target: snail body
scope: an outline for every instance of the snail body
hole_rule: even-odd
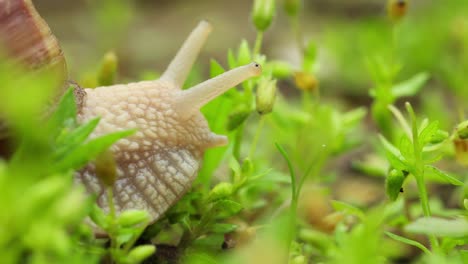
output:
[[[116,161],[117,178],[113,187],[114,201],[117,212],[129,209],[142,209],[148,211],[154,222],[189,189],[200,168],[204,151],[208,148],[227,144],[227,138],[211,132],[206,120],[200,111],[201,107],[216,97],[245,80],[261,73],[260,65],[253,63],[236,68],[186,90],[181,89],[211,29],[211,25],[203,20],[191,33],[159,80],[121,84],[90,89],[84,89],[84,93],[80,93],[78,121],[84,123],[96,117],[100,117],[100,122],[90,137],[94,138],[108,133],[135,128],[137,133],[115,143],[110,149]],[[90,163],[76,173],[75,179],[78,184],[84,184],[88,192],[98,194],[97,203],[107,211],[109,201],[105,193],[105,188],[96,175],[96,165]],[[16,3],[31,3],[26,0],[10,0]]]
[[[135,135],[119,141],[110,148],[117,162],[117,178],[113,192],[117,211],[129,209],[143,209],[148,211],[153,219],[157,219],[189,189],[198,172],[205,149],[227,144],[227,138],[211,132],[206,120],[199,110],[202,106],[217,96],[246,79],[260,74],[261,70],[259,64],[253,63],[239,67],[186,90],[181,88],[197,56],[211,29],[209,23],[202,21],[193,31],[159,80],[147,81],[89,89],[85,89],[86,95],[79,119],[82,123],[98,116],[102,119],[91,137],[95,137],[120,130],[137,129]],[[105,189],[96,176],[95,165],[91,163],[77,174],[77,180],[85,185],[89,191],[98,194],[98,204],[104,208],[108,205]]]

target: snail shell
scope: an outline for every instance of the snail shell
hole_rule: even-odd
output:
[[[96,117],[101,117],[100,122],[89,138],[98,137],[108,133],[135,128],[137,133],[115,143],[110,150],[115,159],[117,176],[113,189],[115,205],[117,212],[129,209],[143,209],[149,212],[155,221],[189,189],[200,168],[204,151],[208,148],[227,144],[227,138],[211,132],[206,120],[200,111],[201,107],[216,97],[245,80],[261,73],[260,64],[253,63],[233,69],[187,90],[181,89],[196,59],[212,28],[208,22],[202,21],[191,33],[159,80],[139,82],[87,89],[75,89],[75,96],[79,105],[78,121],[84,123]],[[0,0],[0,39],[7,52],[31,69],[39,69],[55,68],[62,69],[66,77],[66,66],[62,51],[47,25],[34,8],[30,0]],[[91,163],[75,174],[76,183],[85,185],[88,191],[98,195],[97,203],[107,211],[109,202],[105,193],[105,187],[97,177],[95,164]]]
[[[5,52],[23,65],[30,69],[52,69],[59,72],[59,75],[65,80],[67,76],[67,68],[64,56],[56,38],[52,33],[48,25],[40,16],[33,5],[31,0],[0,0],[0,46]]]

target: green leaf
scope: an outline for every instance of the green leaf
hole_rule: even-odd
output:
[[[337,211],[342,211],[346,213],[346,214],[358,216],[357,217],[362,220],[366,217],[365,216],[364,212],[360,209],[354,206],[344,202],[335,200],[332,200],[331,203],[333,208]]]
[[[238,66],[238,64],[233,51],[230,48],[228,51],[227,59],[229,68],[232,69]]]
[[[419,142],[424,145],[430,142],[439,129],[439,123],[438,121],[434,121],[430,123],[419,133]]]
[[[134,133],[136,130],[126,130],[112,133],[93,139],[89,140],[86,144],[83,144],[76,148],[67,155],[57,162],[54,166],[55,170],[59,171],[71,169],[77,169],[86,164],[90,160],[94,159],[97,155],[101,153],[108,148],[117,141]]]
[[[93,205],[89,214],[89,216],[94,223],[98,226],[104,229],[106,229],[108,225],[106,220],[106,216],[102,210],[97,204],[93,204]]]
[[[145,225],[150,219],[150,217],[147,211],[143,210],[139,210],[131,209],[132,210],[127,210],[123,212],[118,216],[117,221],[118,224],[124,227],[130,227],[135,225],[144,223]]]
[[[244,207],[240,204],[231,200],[225,199],[218,201],[214,203],[212,211],[215,217],[220,218],[226,218],[234,215],[241,211]]]
[[[223,234],[235,231],[237,229],[237,225],[233,224],[223,223],[214,223],[208,230],[214,233],[219,233]]]
[[[412,161],[414,158],[414,148],[413,144],[410,140],[406,135],[403,135],[401,138],[399,147],[401,155],[408,161]]]
[[[393,145],[389,142],[383,136],[379,135],[379,139],[380,139],[382,143],[388,160],[392,167],[399,170],[408,170],[407,165],[400,157],[400,151]]]
[[[386,179],[386,192],[391,201],[395,201],[397,199],[403,184],[406,177],[404,173],[400,170],[392,169]]]
[[[465,219],[445,219],[433,217],[426,217],[424,218],[420,218],[405,227],[405,230],[412,233],[422,234],[429,235],[433,235],[441,237],[461,237],[468,236],[468,221]]]
[[[243,39],[241,43],[239,48],[238,53],[237,61],[239,65],[245,65],[251,62],[252,60],[252,59],[249,46],[247,40]]]
[[[210,77],[212,78],[217,76],[225,72],[225,70],[216,60],[212,59],[211,58],[210,65]]]
[[[298,199],[298,192],[296,188],[297,188],[296,177],[295,172],[288,154],[287,153],[281,145],[277,143],[275,143],[275,145],[278,150],[281,154],[287,163],[291,181],[291,189],[292,199],[293,201]]]
[[[252,112],[249,108],[244,105],[242,105],[235,109],[229,114],[228,118],[227,127],[227,131],[232,131],[236,129],[242,125],[245,122]]]
[[[130,261],[130,263],[139,263],[141,262],[152,255],[156,252],[156,247],[153,245],[141,245],[134,248],[128,253],[128,257]]]
[[[63,157],[66,153],[71,151],[77,147],[84,142],[96,127],[98,125],[100,118],[95,118],[68,133],[65,133],[57,138],[57,148],[54,155],[55,155],[56,159]]]
[[[59,127],[60,128],[64,126],[68,122],[74,123],[77,113],[76,105],[74,96],[73,92],[73,88],[69,88],[65,93],[61,99],[53,113],[50,117],[48,121],[48,125],[52,134],[51,133],[51,138],[55,138],[60,131]]]
[[[364,107],[361,107],[354,109],[343,114],[342,117],[342,122],[344,127],[349,128],[355,127],[359,122],[361,122],[366,115],[367,113],[367,109]]]
[[[430,250],[428,249],[422,244],[418,242],[401,236],[394,234],[390,232],[385,232],[386,235],[395,240],[406,244],[414,246],[420,249],[425,253],[427,254],[431,254]]]
[[[422,87],[427,81],[429,79],[429,75],[427,73],[423,72],[422,72],[405,81],[398,84],[392,87],[392,93],[395,98],[398,98],[406,96],[412,96],[416,94]]]
[[[458,186],[463,186],[464,184],[464,183],[454,177],[451,176],[435,167],[430,165],[425,165],[425,168],[429,170],[439,177],[452,184]]]

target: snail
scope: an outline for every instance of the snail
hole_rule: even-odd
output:
[[[200,111],[201,107],[226,91],[247,79],[261,74],[261,65],[253,63],[233,69],[186,90],[181,89],[203,45],[212,29],[211,24],[202,20],[190,34],[159,80],[145,81],[79,90],[76,94],[79,111],[77,119],[81,124],[99,116],[100,122],[89,138],[94,138],[112,132],[136,128],[136,133],[115,143],[110,149],[116,161],[117,178],[113,188],[115,206],[118,213],[128,209],[142,209],[147,211],[154,222],[189,190],[200,168],[204,151],[209,148],[227,144],[227,137],[215,134],[210,131],[207,121]],[[50,46],[46,45],[50,39],[55,40],[47,25],[36,12],[31,2],[27,0],[0,0],[0,18],[26,13],[22,18],[34,23],[20,28],[9,28],[8,31],[25,30],[38,30],[46,38],[41,39],[45,44],[37,45],[26,53],[34,57],[32,50],[36,50],[43,45],[57,49],[55,53],[46,53],[59,57],[63,56],[58,45]],[[85,186],[88,192],[97,194],[97,204],[106,210],[108,203],[104,186],[96,176],[96,164],[90,163],[75,173],[75,181]],[[49,64],[51,60],[43,59],[40,62]],[[18,56],[24,61],[25,56]]]

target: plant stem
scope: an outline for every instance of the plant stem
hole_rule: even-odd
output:
[[[253,59],[255,59],[255,56],[259,54],[260,53],[263,39],[263,32],[261,31],[257,31],[257,33],[254,48],[253,55]]]
[[[263,126],[265,122],[265,119],[263,115],[261,115],[260,118],[255,134],[255,135],[251,144],[250,153],[249,151],[249,156],[251,159],[255,155],[256,147],[258,143],[258,140],[262,130]]]
[[[415,170],[413,173],[417,183],[420,200],[424,216],[430,218],[431,214],[430,206],[428,200],[428,196],[425,184],[424,176],[424,163],[422,158],[423,146],[420,145],[419,138],[417,122],[415,113],[412,107],[409,103],[406,103],[406,108],[409,114],[411,119],[412,129],[412,137],[414,150],[414,164]],[[430,234],[429,238],[431,245],[433,251],[438,249],[438,242],[435,236],[431,235]]]
[[[112,256],[112,252],[116,252],[118,249],[118,247],[116,239],[116,214],[115,205],[113,199],[113,191],[112,187],[107,187],[107,198],[109,206],[109,211],[110,223],[108,232],[110,240],[111,246],[110,244],[111,254]],[[113,263],[114,257],[113,255],[110,262]]]
[[[303,42],[302,32],[300,27],[299,18],[297,14],[296,16],[292,17],[289,18],[290,23],[292,28],[293,34],[295,38],[298,48],[301,54],[303,54],[305,49]]]
[[[235,136],[233,150],[233,156],[239,161],[241,160],[240,155],[241,157],[240,151],[241,153],[241,144],[243,137],[245,125],[245,123],[243,123],[237,130],[235,133]]]
[[[298,192],[296,179],[296,175],[292,164],[290,160],[288,155],[281,145],[275,143],[277,148],[287,163],[291,179],[291,203],[289,219],[289,228],[288,237],[286,242],[287,244],[287,249],[286,256],[289,260],[289,255],[290,249],[295,237],[296,231],[296,219],[298,200]]]
[[[424,176],[423,174],[418,176],[415,175],[416,180],[422,208],[424,216],[426,217],[430,217],[431,215],[430,205],[429,205],[427,192],[426,187],[424,181]],[[429,240],[433,251],[438,249],[439,245],[437,238],[433,235],[429,235]]]

